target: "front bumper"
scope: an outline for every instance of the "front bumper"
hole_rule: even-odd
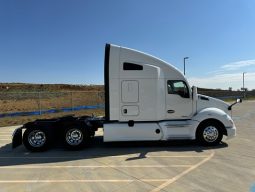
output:
[[[234,124],[232,127],[226,127],[227,133],[227,139],[230,139],[236,136],[236,128]]]

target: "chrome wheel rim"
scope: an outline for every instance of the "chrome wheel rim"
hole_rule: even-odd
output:
[[[217,128],[213,126],[209,126],[205,128],[203,132],[203,137],[205,140],[205,141],[209,142],[213,142],[217,140],[219,133]]]
[[[77,129],[71,129],[67,131],[66,136],[66,142],[70,145],[78,145],[82,142],[83,138],[83,132],[82,134],[81,130]]]
[[[28,140],[29,144],[33,147],[40,147],[44,145],[46,141],[46,136],[44,132],[39,130],[35,130],[31,132],[30,132],[28,136]]]

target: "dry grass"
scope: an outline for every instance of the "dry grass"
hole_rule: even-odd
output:
[[[88,105],[96,105],[104,103],[104,96],[102,92],[53,92],[55,93],[47,92],[42,92],[39,97],[38,93],[13,93],[6,95],[5,93],[5,98],[0,100],[0,113],[20,112],[35,111],[51,109],[58,109],[62,108],[79,106]],[[0,94],[0,96],[4,94]]]
[[[94,105],[103,104],[104,102],[103,86],[72,85],[58,84],[37,84],[9,83],[0,83],[0,114],[10,113],[15,112],[24,112],[44,110],[55,109],[67,108],[79,106],[90,105]],[[0,118],[0,127],[3,126],[20,125],[30,121],[33,121],[40,118],[51,118],[58,117],[66,115],[73,114],[77,116],[86,115],[90,115],[93,113],[96,115],[104,115],[104,109],[91,109],[89,110],[85,110],[70,112],[63,112],[52,114],[47,114],[31,116],[14,117],[10,117]]]

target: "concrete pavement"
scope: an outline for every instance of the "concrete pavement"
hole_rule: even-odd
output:
[[[95,141],[91,147],[80,151],[67,151],[60,147],[52,149],[46,152],[38,153],[31,153],[21,146],[16,149],[12,150],[10,145],[11,139],[11,135],[15,127],[5,127],[0,128],[0,192],[11,191],[78,191],[93,191],[97,192],[102,191],[112,192],[117,191],[146,191],[150,192],[165,191],[240,191],[249,191],[255,183],[255,152],[254,148],[255,144],[254,138],[255,132],[255,102],[247,101],[234,107],[233,116],[238,130],[238,134],[236,138],[224,142],[218,146],[209,148],[198,146],[195,142],[189,141],[156,142],[126,143],[118,143],[106,144],[102,142],[102,131],[98,131]]]

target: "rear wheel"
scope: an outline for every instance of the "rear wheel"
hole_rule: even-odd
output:
[[[43,151],[47,150],[50,146],[52,139],[51,141],[51,136],[49,132],[47,130],[39,128],[34,128],[36,129],[26,129],[23,136],[23,141],[24,145],[28,150],[37,152],[38,151]]]
[[[200,124],[197,131],[196,138],[199,143],[203,145],[211,146],[216,145],[220,143],[223,137],[223,133],[222,129],[223,129],[219,123],[212,121],[208,121],[204,123]]]
[[[64,134],[64,143],[66,147],[67,148],[73,150],[78,150],[88,145],[90,140],[90,136],[88,132],[83,128],[75,127],[69,127],[71,128],[66,128]]]

